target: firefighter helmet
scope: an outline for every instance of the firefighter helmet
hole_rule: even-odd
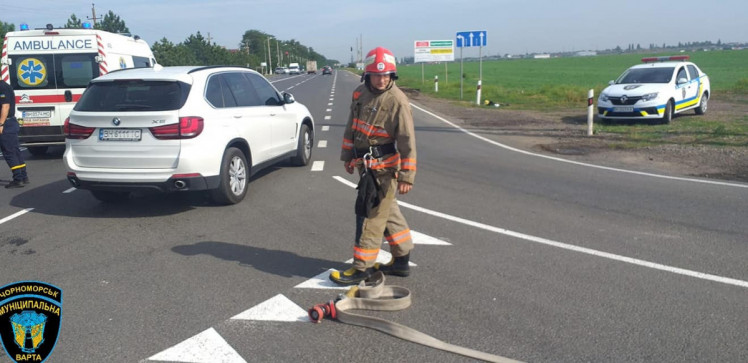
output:
[[[364,76],[374,73],[379,74],[391,74],[392,79],[396,79],[396,60],[392,52],[385,48],[381,47],[377,47],[369,52],[366,57],[364,62],[365,66],[364,70],[365,70]]]

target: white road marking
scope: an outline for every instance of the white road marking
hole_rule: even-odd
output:
[[[332,106],[334,104],[332,103],[328,103],[328,106]]]
[[[327,140],[320,140],[318,143],[318,148],[326,148],[327,146]]]
[[[434,216],[488,231],[509,236],[528,241],[568,250],[645,267],[649,268],[716,282],[748,288],[748,281],[739,280],[675,267],[605,252],[560,242],[488,225],[420,207],[400,201],[398,201],[398,205],[407,208]],[[339,176],[333,176],[333,178],[350,187],[355,188],[355,184]]]
[[[0,220],[0,224],[2,224],[20,216],[34,210],[34,208],[27,208],[23,210],[22,210],[11,215]]]
[[[328,125],[322,127],[322,131],[329,131],[330,127],[331,126],[326,126]]]
[[[333,109],[328,109],[330,108],[326,109],[326,112],[331,112],[332,110]]]
[[[324,120],[330,120],[331,118],[331,116],[327,115],[328,116],[324,116]]]
[[[209,329],[186,340],[147,359],[149,360],[160,361],[184,362],[197,363],[247,363],[225,340],[213,327]]]
[[[324,170],[324,161],[314,161],[312,166],[311,171],[320,171]]]
[[[309,322],[307,312],[282,294],[279,294],[274,297],[247,310],[231,318],[234,320],[251,320],[272,321],[295,322],[300,321],[305,322]]]
[[[446,241],[412,230],[410,232],[414,244],[437,245],[453,245]]]
[[[71,193],[78,189],[74,187],[72,187],[62,192],[63,193]]]
[[[506,145],[476,134],[465,129],[425,109],[411,103],[411,106],[459,130],[469,135],[489,143],[511,151],[544,158],[562,162],[607,170],[666,179],[701,183],[735,187],[748,188],[748,184],[739,184],[721,181],[708,180],[669,176],[651,173],[622,169],[591,164],[550,156],[534,153],[519,149]]]
[[[295,286],[295,288],[327,289],[331,289],[346,290],[350,289],[350,286],[342,286],[335,283],[330,280],[329,279],[330,272],[335,269],[330,269],[327,271],[319,274]]]

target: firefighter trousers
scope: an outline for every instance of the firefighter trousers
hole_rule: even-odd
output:
[[[26,169],[26,165],[20,150],[19,147],[18,134],[14,133],[7,133],[3,132],[0,136],[0,150],[2,153],[4,158],[12,172],[14,181],[22,181],[27,179]]]
[[[374,266],[382,244],[382,237],[386,239],[390,247],[391,254],[395,257],[407,255],[413,248],[412,239],[408,225],[398,206],[396,196],[398,182],[391,173],[376,176],[380,186],[380,204],[373,209],[369,218],[356,216],[356,243],[354,247],[354,258],[353,267],[359,270],[363,270]]]

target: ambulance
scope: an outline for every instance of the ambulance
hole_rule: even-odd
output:
[[[45,154],[49,146],[65,144],[63,125],[70,112],[91,80],[115,70],[129,68],[152,67],[157,63],[148,44],[137,36],[118,34],[93,29],[85,22],[82,29],[55,29],[50,23],[43,29],[30,29],[23,23],[19,31],[9,32],[5,35],[0,62],[0,77],[14,88],[16,99],[16,116],[21,126],[19,140],[33,155]]]

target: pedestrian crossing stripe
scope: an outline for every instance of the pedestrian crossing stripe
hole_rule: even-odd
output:
[[[271,321],[296,322],[296,321],[307,322],[309,321],[307,312],[282,294],[279,294],[274,297],[243,312],[231,318],[235,320],[248,320]]]
[[[146,361],[156,361],[198,363],[247,363],[244,359],[226,342],[213,327],[186,340],[147,359]],[[290,322],[309,322],[307,311],[282,294],[279,294],[231,318],[233,320],[269,321]],[[334,269],[329,269],[293,287],[296,288],[339,290],[348,290],[351,286],[341,286],[329,280],[329,274]],[[422,233],[411,230],[411,235],[414,244],[450,246],[451,243]],[[381,249],[376,262],[388,263],[393,256],[387,251]],[[412,261],[409,266],[417,266]],[[353,262],[350,258],[347,263]]]
[[[224,339],[214,328],[210,328],[176,345],[148,358],[148,360],[153,361],[185,362],[188,363],[247,363]]]

